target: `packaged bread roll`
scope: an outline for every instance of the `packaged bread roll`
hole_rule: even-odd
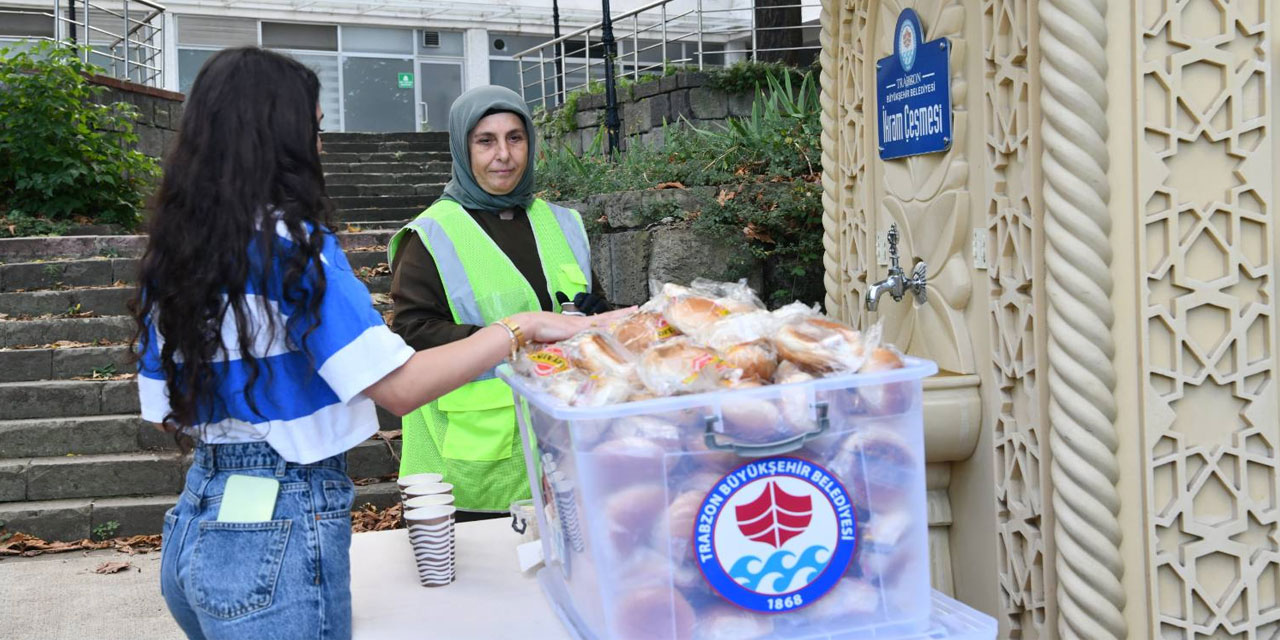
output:
[[[871,346],[862,333],[842,324],[819,317],[800,317],[784,323],[775,335],[774,342],[780,357],[792,362],[808,372],[819,374],[838,372],[856,372],[861,368]]]
[[[641,311],[626,317],[611,328],[611,332],[615,339],[625,348],[633,354],[640,354],[651,345],[657,342],[679,335],[679,331],[670,325],[662,315],[658,313]]]
[[[710,349],[696,345],[686,337],[669,340],[652,346],[641,355],[638,370],[639,378],[649,390],[660,396],[709,391],[723,387],[726,381],[734,381],[741,377],[741,371],[729,367]]]

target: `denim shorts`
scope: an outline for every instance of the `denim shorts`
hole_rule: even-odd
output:
[[[287,463],[265,442],[197,446],[179,501],[165,516],[161,568],[161,590],[171,614],[190,639],[259,639],[278,638],[343,639],[351,637],[351,611],[349,554],[354,486],[346,472],[345,457],[341,455],[307,465]],[[281,484],[272,520],[254,523],[217,523],[217,516],[227,478],[233,474],[275,478]]]

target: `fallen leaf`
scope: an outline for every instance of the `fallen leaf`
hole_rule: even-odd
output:
[[[725,205],[728,201],[732,200],[736,197],[737,193],[736,191],[720,190],[716,197],[717,201],[721,206]]]
[[[674,189],[679,189],[683,190],[688,188],[681,182],[677,181],[671,181],[669,182],[664,182],[659,184],[654,187],[655,190]]]
[[[131,564],[128,562],[104,562],[94,569],[94,573],[104,575],[118,573],[131,568]]]

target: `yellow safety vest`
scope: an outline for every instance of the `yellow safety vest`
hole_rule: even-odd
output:
[[[455,505],[463,510],[506,511],[512,501],[530,497],[530,486],[515,420],[514,402],[510,388],[490,371],[404,417],[400,474],[405,475],[424,472],[437,472],[454,485]],[[453,201],[439,200],[394,236],[387,247],[391,265],[404,238],[415,233],[432,256],[439,271],[455,323],[484,326],[515,313],[542,309],[534,289],[509,259],[463,207]],[[587,236],[578,212],[537,199],[527,210],[554,310],[560,311],[554,292],[564,292],[570,297],[590,289],[590,257]]]

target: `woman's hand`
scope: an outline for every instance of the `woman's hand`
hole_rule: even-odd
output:
[[[635,306],[606,313],[589,316],[572,316],[543,312],[526,312],[513,315],[509,318],[521,327],[529,341],[544,343],[556,342],[567,339],[580,332],[588,329],[606,327],[611,323],[635,311]]]

